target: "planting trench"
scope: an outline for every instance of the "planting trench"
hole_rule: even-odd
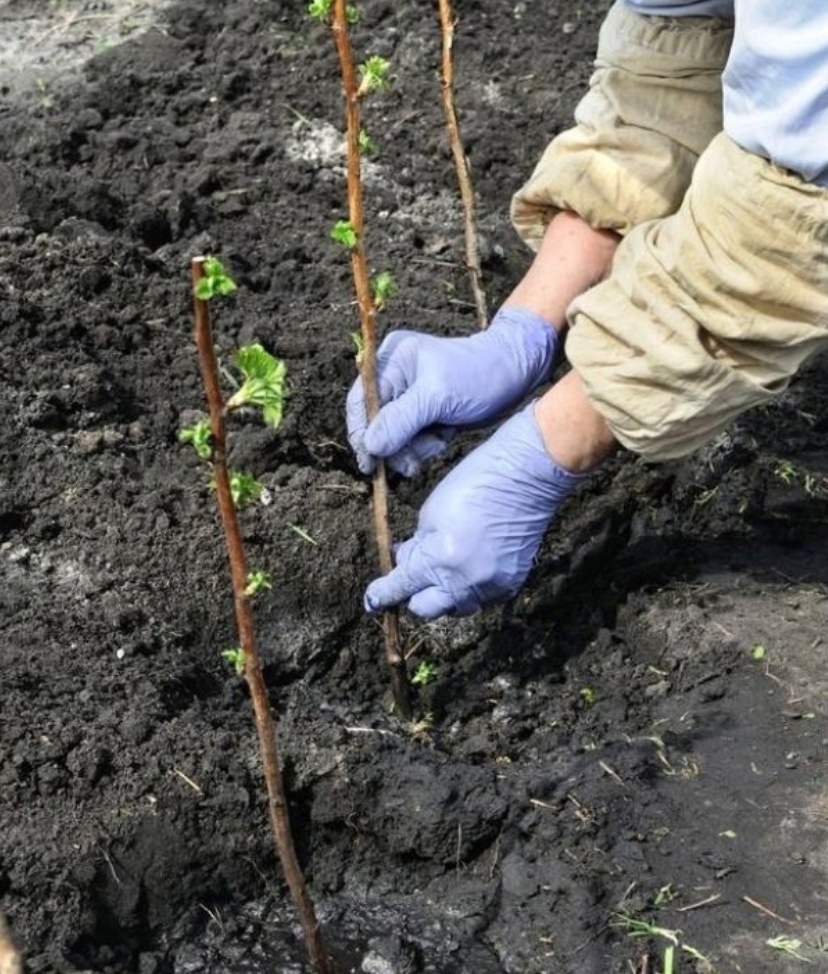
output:
[[[366,487],[346,449],[341,412],[354,367],[350,333],[356,327],[348,265],[327,232],[345,210],[340,98],[333,44],[298,3],[233,0],[222,4],[10,1],[0,13],[0,573],[0,903],[32,972],[306,972],[302,948],[270,842],[247,692],[219,656],[234,640],[225,555],[203,472],[176,435],[203,406],[189,331],[188,259],[201,251],[222,255],[241,288],[215,315],[220,353],[255,339],[286,360],[292,389],[282,428],[274,434],[248,419],[235,428],[234,461],[263,479],[269,499],[243,517],[251,557],[275,578],[256,610],[301,857],[340,970],[384,974],[610,974],[661,967],[667,939],[632,939],[620,915],[652,921],[707,959],[679,950],[675,971],[784,972],[828,969],[828,789],[825,784],[828,371],[820,358],[770,408],[748,415],[698,456],[660,467],[620,456],[572,500],[550,534],[528,588],[513,604],[464,621],[404,622],[407,644],[438,669],[416,703],[427,724],[412,732],[389,715],[378,628],[360,612],[360,593],[374,570]],[[462,219],[438,93],[439,31],[433,5],[365,0],[354,43],[391,59],[396,83],[364,120],[381,149],[365,168],[371,265],[397,275],[401,293],[383,324],[468,334],[477,326],[463,262]],[[507,223],[508,200],[549,137],[566,125],[586,80],[605,3],[457,1],[457,105],[476,186],[490,305],[500,302],[525,268],[528,256]],[[393,485],[393,516],[400,535],[408,532],[432,483],[472,442],[466,437],[426,480]]]

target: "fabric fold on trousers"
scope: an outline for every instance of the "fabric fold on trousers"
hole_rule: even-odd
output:
[[[719,134],[699,161],[679,213],[635,228],[618,247],[609,278],[575,300],[569,310],[568,357],[585,384],[589,396],[623,446],[654,460],[684,456],[710,439],[744,410],[773,399],[808,358],[828,346],[828,191],[737,146],[724,134]]]
[[[537,250],[549,221],[559,210],[573,210],[593,226],[625,234],[640,223],[675,213],[686,190],[699,155],[722,127],[721,75],[732,41],[732,23],[715,18],[642,16],[619,1],[610,11],[601,30],[596,65],[589,90],[575,111],[576,127],[556,137],[547,148],[527,183],[514,196],[510,213],[516,230],[530,247]]]

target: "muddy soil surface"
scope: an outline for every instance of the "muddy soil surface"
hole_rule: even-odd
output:
[[[227,566],[205,472],[177,434],[204,407],[190,335],[189,257],[209,251],[223,257],[241,287],[216,313],[217,343],[225,364],[237,343],[258,340],[288,363],[291,393],[282,427],[274,433],[248,417],[234,427],[233,461],[261,477],[269,499],[243,514],[251,561],[272,571],[273,585],[256,610],[301,857],[340,970],[385,974],[613,974],[662,971],[674,935],[674,972],[781,972],[828,969],[828,786],[825,779],[828,492],[828,368],[819,359],[771,407],[747,416],[698,456],[662,467],[619,456],[571,501],[550,534],[529,587],[515,603],[467,620],[404,624],[412,664],[434,663],[437,676],[419,691],[416,730],[389,715],[378,627],[361,613],[361,591],[375,571],[366,488],[345,446],[342,399],[352,378],[355,318],[348,264],[327,231],[345,212],[341,98],[331,37],[288,0],[148,3],[156,22],[122,30],[119,4],[12,0],[2,10],[3,93],[0,99],[0,627],[0,905],[32,972],[175,974],[308,971],[269,836],[247,692],[220,656],[235,641]],[[382,324],[464,335],[477,327],[463,260],[461,215],[436,80],[440,37],[432,4],[365,0],[353,39],[360,50],[392,59],[394,88],[367,108],[365,123],[380,150],[365,167],[371,265],[395,273],[401,292]],[[507,223],[508,200],[550,137],[566,125],[587,77],[605,2],[457,0],[457,104],[475,181],[490,303],[495,307],[521,275],[529,257]],[[394,484],[393,520],[403,535],[445,463],[419,482]],[[51,71],[24,65],[17,40],[35,17]],[[70,67],[73,31],[105,22],[113,34],[84,40]],[[634,939],[633,920],[652,922],[663,933]],[[470,448],[464,437],[447,463]]]

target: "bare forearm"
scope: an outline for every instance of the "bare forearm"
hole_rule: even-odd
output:
[[[551,388],[535,405],[535,417],[548,453],[563,468],[573,473],[585,473],[594,469],[617,449],[617,443],[603,418],[588,398],[579,375],[575,371],[571,371]]]
[[[566,310],[573,299],[604,278],[607,274],[616,249],[621,238],[612,231],[594,229],[573,212],[561,212],[555,216],[548,226],[540,248],[529,270],[504,303],[504,306],[520,307],[533,312],[551,323],[560,332],[566,328]]]

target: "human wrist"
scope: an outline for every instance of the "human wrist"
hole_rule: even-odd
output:
[[[539,422],[536,408],[540,400],[533,400],[518,414],[522,425],[521,438],[524,445],[522,464],[526,479],[549,492],[559,501],[569,494],[577,485],[590,476],[589,472],[570,469],[562,464],[549,452],[543,432]]]

